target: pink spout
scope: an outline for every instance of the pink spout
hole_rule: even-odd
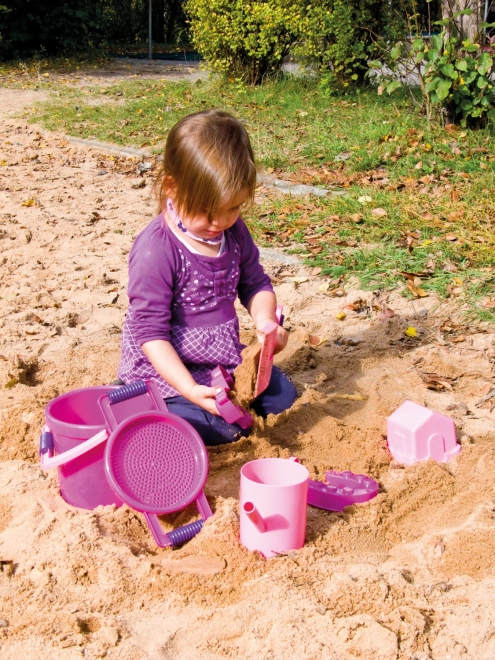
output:
[[[266,528],[265,523],[255,506],[252,502],[244,502],[243,509],[247,516],[253,523],[256,527],[260,533],[266,532]]]

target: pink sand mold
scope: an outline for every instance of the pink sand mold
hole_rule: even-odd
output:
[[[460,452],[461,448],[456,441],[456,431],[454,421],[449,417],[432,411],[411,401],[407,401],[388,417],[387,424],[387,438],[390,451],[395,460],[408,465],[431,458],[439,462],[448,462]]]
[[[309,480],[308,497],[308,504],[313,506],[331,511],[341,511],[347,506],[368,501],[375,497],[378,493],[379,485],[374,479],[362,474],[357,474],[347,471],[343,472],[327,471],[325,474],[325,484],[314,480]]]
[[[252,417],[241,407],[234,404],[228,396],[227,391],[233,387],[234,381],[230,375],[223,367],[219,366],[211,371],[211,386],[220,388],[215,397],[217,409],[219,413],[227,423],[232,424],[237,423],[241,428],[245,429],[251,426],[253,422]]]
[[[208,461],[206,449],[200,436],[190,424],[178,416],[169,413],[155,383],[151,381],[137,381],[99,398],[99,405],[111,434],[106,444],[104,459],[106,476],[112,489],[121,500],[134,509],[143,513],[157,545],[163,547],[179,544],[191,539],[201,530],[205,519],[213,515],[203,491],[208,472]],[[174,512],[184,508],[194,500],[203,518],[165,534],[156,516]],[[114,413],[114,405],[124,406],[135,397],[146,395],[156,404],[158,409],[135,413],[118,422]]]

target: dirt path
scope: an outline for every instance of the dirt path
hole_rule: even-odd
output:
[[[431,298],[409,303],[396,293],[380,298],[351,288],[334,298],[321,291],[323,280],[304,268],[267,260],[291,333],[289,348],[277,360],[295,380],[302,396],[289,412],[260,426],[251,438],[209,451],[210,473],[205,490],[215,513],[200,535],[179,550],[157,549],[142,517],[126,507],[84,511],[67,506],[58,494],[57,473],[43,473],[38,466],[37,447],[45,403],[60,393],[113,380],[118,362],[120,333],[126,306],[126,259],[134,236],[153,217],[152,171],[138,172],[138,159],[112,156],[45,134],[5,114],[38,97],[0,90],[0,150],[0,461],[0,656],[6,660],[103,658],[130,660],[242,658],[248,660],[412,660],[490,660],[495,657],[495,489],[495,437],[491,408],[495,352],[492,332],[463,330],[464,341],[449,342],[438,329],[458,321],[458,311]],[[238,542],[237,496],[240,466],[255,457],[297,455],[317,480],[329,469],[363,472],[379,480],[382,489],[376,499],[339,514],[308,508],[307,543],[300,551],[268,561],[244,550]],[[392,462],[384,436],[387,418],[406,398],[454,417],[463,446],[460,457],[445,465],[427,461],[405,468]],[[164,527],[183,524],[196,516],[193,507],[163,520]],[[241,315],[244,337],[253,337],[247,316]],[[427,373],[435,386],[444,387],[441,391],[426,389]],[[418,338],[407,338],[404,330],[415,326]],[[261,187],[259,195],[278,194]]]

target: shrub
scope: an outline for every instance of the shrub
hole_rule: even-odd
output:
[[[296,25],[299,9],[299,2],[272,0],[186,0],[185,8],[190,22],[190,29],[193,43],[208,63],[212,71],[222,73],[251,84],[260,83],[267,74],[276,71],[297,37]]]
[[[368,69],[367,61],[376,55],[376,34],[381,33],[389,34],[393,26],[391,22],[391,14],[386,0],[314,0],[309,4],[301,2],[299,18],[299,38],[294,50],[296,57],[309,64],[314,61],[322,75],[323,85],[331,87],[347,87],[352,84],[358,84],[362,82]]]
[[[432,34],[430,41],[418,36],[413,37],[410,43],[398,42],[388,50],[388,57],[384,60],[371,62],[370,66],[380,71],[384,84],[379,87],[379,94],[383,89],[390,93],[402,85],[400,78],[407,84],[407,79],[413,71],[421,90],[422,102],[429,120],[435,111],[439,111],[443,118],[449,122],[459,122],[461,126],[477,127],[484,126],[488,119],[495,119],[495,92],[492,77],[494,69],[495,38],[479,34],[479,41],[485,40],[485,45],[474,43],[469,38],[464,38],[459,28],[458,19],[463,16],[473,14],[470,8],[453,13],[450,17],[434,22],[443,29],[439,34]],[[481,28],[492,28],[493,24],[482,23]]]
[[[314,67],[325,75],[325,81],[344,86],[362,80],[367,69],[366,62],[374,53],[374,32],[388,30],[387,23],[389,14],[387,0],[186,0],[186,9],[190,23],[193,42],[213,70],[250,83],[259,83],[266,74],[279,69],[285,55],[291,52],[301,63]]]

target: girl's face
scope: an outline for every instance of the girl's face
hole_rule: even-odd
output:
[[[192,218],[181,218],[182,224],[191,232],[197,236],[204,239],[213,239],[218,236],[221,232],[233,226],[239,216],[240,210],[242,206],[246,201],[249,193],[247,189],[243,189],[232,198],[228,203],[218,207],[210,218],[206,213],[197,215]]]

